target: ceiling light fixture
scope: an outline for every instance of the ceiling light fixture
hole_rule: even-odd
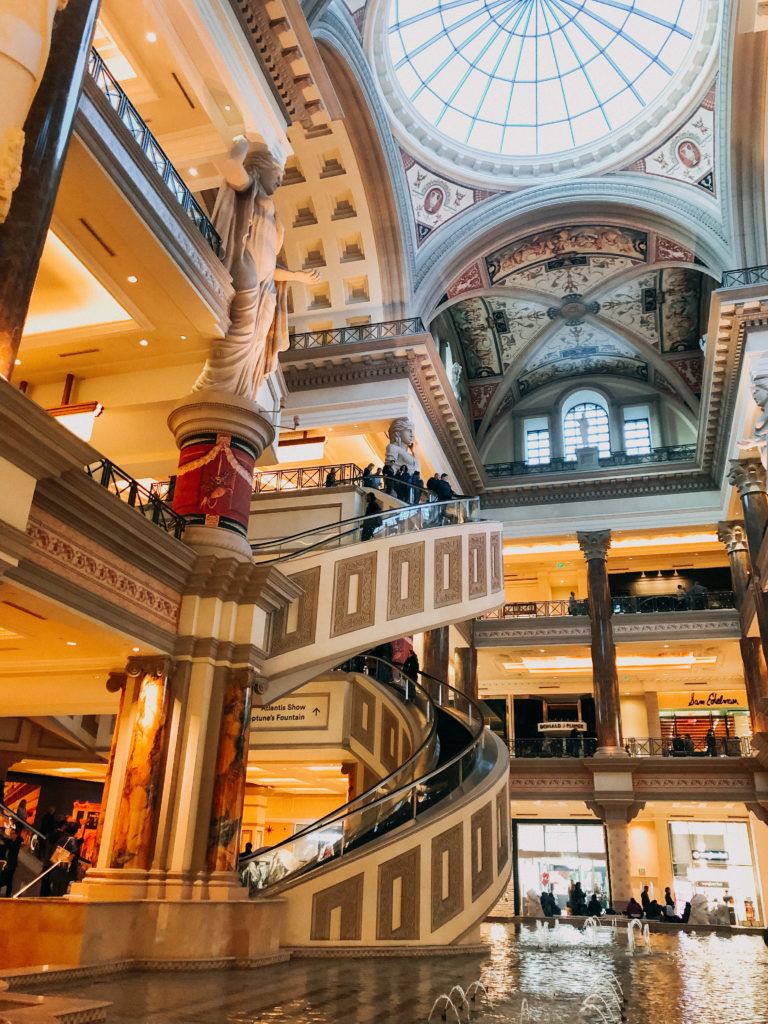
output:
[[[226,103],[223,107],[224,111],[229,112],[230,112],[232,108],[231,105],[227,104]]]
[[[194,177],[198,176],[198,169],[195,167],[191,167],[187,169],[190,176]]]
[[[76,641],[72,641],[70,640],[71,641],[66,641],[66,645],[70,647],[74,647],[78,645]]]
[[[149,343],[148,339],[144,338],[141,338],[138,343],[142,347],[148,347]]]
[[[131,648],[131,649],[133,653],[139,653],[140,651],[140,647],[136,646],[135,646]]]
[[[717,660],[716,655],[699,656],[692,653],[687,654],[646,656],[632,655],[619,655],[616,660],[618,667],[639,670],[655,670],[664,669],[688,671],[693,667],[715,664]],[[505,662],[502,666],[507,670],[516,670],[522,667],[533,675],[549,675],[554,671],[571,674],[589,673],[592,669],[592,662],[590,656],[554,656],[545,658],[532,657],[522,657],[521,663]]]
[[[17,358],[14,361],[14,365],[17,366],[23,365],[21,359]]]
[[[145,34],[146,41],[153,44],[157,42],[157,35],[154,31],[150,31]]]
[[[183,335],[183,334],[179,336],[181,341],[186,341],[188,337],[187,335]]]
[[[132,274],[133,275],[128,275],[127,279],[128,283],[134,284],[138,282],[138,278],[137,276]]]

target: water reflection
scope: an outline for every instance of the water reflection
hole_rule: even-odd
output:
[[[534,929],[494,923],[482,926],[485,953],[432,956],[362,959],[305,959],[257,970],[198,973],[135,974],[55,987],[76,996],[114,1001],[107,1024],[423,1024],[437,996],[480,979],[493,1005],[477,1004],[472,1014],[474,1024],[518,1023],[524,997],[537,1020],[560,1024],[599,1021],[599,1016],[579,1018],[579,1010],[587,994],[594,990],[609,994],[613,978],[619,982],[628,999],[627,1024],[768,1024],[768,951],[759,936],[654,934],[652,950],[631,956],[626,949],[626,929],[599,928],[594,941],[566,942],[543,948]]]

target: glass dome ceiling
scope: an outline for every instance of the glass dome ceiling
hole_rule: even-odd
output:
[[[701,42],[701,25],[711,13],[716,0],[389,0],[387,32],[389,65],[401,97],[438,141],[452,140],[461,150],[507,158],[535,159],[593,146],[646,114],[668,90]]]

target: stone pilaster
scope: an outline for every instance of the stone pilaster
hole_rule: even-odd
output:
[[[629,824],[625,819],[617,818],[610,818],[605,820],[605,825],[609,872],[611,903],[616,910],[624,910],[632,894],[630,860],[629,831]]]
[[[765,595],[755,586],[744,522],[728,521],[718,523],[718,537],[723,543],[728,553],[736,605],[740,613],[741,627],[740,648],[753,734],[768,732],[768,671],[761,637],[752,637],[745,633],[745,611],[749,606],[750,601],[754,601],[759,627],[761,623],[760,606],[765,607]]]
[[[597,725],[598,755],[611,756],[624,756],[621,728],[619,693],[615,646],[612,629],[612,611],[607,572],[607,555],[611,541],[610,530],[577,533],[577,540],[587,562],[588,584],[588,603],[591,633],[591,648]]]

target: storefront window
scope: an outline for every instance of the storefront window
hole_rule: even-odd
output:
[[[602,824],[563,822],[532,823],[516,822],[515,826],[516,840],[516,892],[519,899],[531,890],[539,896],[543,890],[551,890],[561,910],[565,914],[571,888],[575,882],[580,882],[587,900],[593,892],[597,893],[605,909],[609,904],[608,877],[604,830]]]
[[[708,901],[710,914],[722,917],[724,923],[757,924],[761,918],[748,825],[744,822],[703,822],[671,821],[669,826],[674,878],[674,888],[678,906],[682,907],[697,894],[705,896]]]

